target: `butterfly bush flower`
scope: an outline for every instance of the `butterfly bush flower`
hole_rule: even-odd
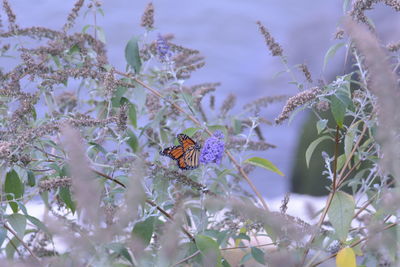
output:
[[[167,57],[171,56],[170,46],[168,44],[165,38],[160,34],[158,34],[157,43],[157,51],[161,59],[165,60]]]
[[[200,155],[200,162],[204,164],[211,163],[215,163],[220,164],[224,151],[224,145],[225,147],[224,140],[223,142],[224,137],[223,133],[220,131],[215,131],[213,135],[214,136],[212,136],[206,140]]]

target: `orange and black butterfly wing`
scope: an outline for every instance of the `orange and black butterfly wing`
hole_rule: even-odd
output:
[[[164,156],[167,156],[175,160],[177,160],[183,156],[184,152],[183,147],[181,146],[172,146],[174,147],[170,147],[163,149],[165,150],[160,151],[160,154]]]
[[[183,157],[182,157],[178,159],[177,162],[179,168],[185,170],[187,170],[187,166]]]
[[[184,169],[194,169],[198,167],[199,166],[199,162],[200,150],[196,147],[192,147],[187,150],[182,157],[183,161],[184,161],[185,167]],[[178,162],[178,166],[181,168],[179,165],[180,165]]]
[[[178,134],[178,136],[177,137],[179,142],[183,148],[183,152],[185,152],[192,147],[197,145],[195,141],[185,134]]]

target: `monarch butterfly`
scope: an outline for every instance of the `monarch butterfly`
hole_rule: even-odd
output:
[[[199,158],[200,150],[201,146],[185,134],[178,134],[177,137],[180,145],[166,148],[160,152],[161,155],[169,157],[177,161],[178,167],[185,170],[194,169],[199,166]]]

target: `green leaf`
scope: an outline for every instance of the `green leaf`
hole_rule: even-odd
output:
[[[277,233],[275,232],[274,227],[270,226],[272,225],[264,224],[263,227],[267,234],[270,239],[274,242],[276,242],[276,241],[278,237]]]
[[[78,45],[74,44],[69,50],[68,53],[71,55],[75,53],[80,53],[80,49]],[[58,66],[61,67],[61,65],[59,62]]]
[[[107,154],[107,150],[104,147],[97,143],[93,142],[89,142],[87,143],[91,145],[88,150],[91,149],[93,149],[106,155]]]
[[[9,215],[7,219],[8,222],[11,226],[16,232],[18,237],[21,239],[23,239],[25,233],[26,225],[26,219],[24,215],[16,213],[12,213],[14,214]]]
[[[30,170],[28,170],[27,173],[28,180],[28,184],[30,187],[34,187],[36,183],[35,177],[34,173]]]
[[[141,61],[139,52],[139,48],[138,44],[139,38],[135,36],[129,40],[125,48],[125,57],[128,64],[134,69],[135,73],[139,73],[141,68]]]
[[[350,228],[354,213],[355,208],[355,204],[354,200],[352,196],[342,191],[337,191],[334,196],[330,207],[328,211],[328,216],[330,221],[332,225],[335,230],[335,234],[340,241],[345,242]]]
[[[7,230],[3,227],[1,225],[0,230],[0,246],[1,248],[4,241],[7,236]]]
[[[129,137],[127,141],[126,142],[131,148],[134,153],[136,153],[138,150],[139,146],[139,142],[136,136],[132,131],[128,130],[127,133]]]
[[[33,106],[31,109],[32,116],[34,121],[38,120],[37,119],[37,115],[36,110]]]
[[[130,103],[128,106],[128,117],[129,121],[134,128],[136,129],[137,127],[137,115],[136,108],[134,104]]]
[[[243,240],[251,241],[250,240],[250,238],[247,234],[243,233],[239,233],[238,235],[234,236],[234,239],[238,241]]]
[[[336,267],[357,267],[356,261],[356,257],[354,252],[352,248],[348,247],[344,248],[342,248],[338,253],[336,257]]]
[[[72,212],[74,214],[76,207],[75,203],[72,200],[70,191],[68,187],[61,187],[59,191],[59,195],[61,199]]]
[[[111,100],[112,104],[112,108],[113,107],[117,108],[120,107],[123,101],[121,100],[125,97],[122,96],[126,93],[127,89],[128,88],[124,87],[118,86],[115,91]]]
[[[71,177],[70,166],[68,164],[64,164],[60,170],[59,173],[60,177]]]
[[[255,247],[251,247],[251,253],[254,259],[261,264],[265,264],[264,252],[261,250]]]
[[[356,133],[359,123],[355,123],[353,124],[352,124],[346,133],[344,140],[344,151],[347,159],[349,157],[353,147],[355,141],[354,141]],[[358,121],[361,122],[361,121],[362,120]]]
[[[239,266],[245,266],[245,263],[251,259],[252,258],[252,254],[250,253],[248,253],[244,255],[241,260],[239,264]]]
[[[242,132],[242,121],[237,119],[235,119],[233,120],[233,124],[234,134],[236,135]]]
[[[253,157],[243,161],[246,163],[248,163],[256,166],[261,167],[274,172],[282,176],[284,176],[284,175],[273,163],[266,159],[258,157]]]
[[[50,231],[48,229],[40,220],[35,217],[29,215],[25,215],[26,218],[33,224],[39,228],[37,229],[39,229],[46,233],[50,235]]]
[[[185,129],[182,133],[187,135],[187,136],[191,137],[199,130],[201,130],[201,128],[197,128],[192,127]],[[178,138],[175,138],[174,141],[174,145],[179,145],[179,143]]]
[[[331,111],[334,118],[338,126],[341,128],[343,127],[343,124],[346,111],[348,104],[349,103],[345,100],[346,98],[342,95],[344,94],[332,95],[330,99],[331,101]]]
[[[222,259],[222,267],[231,267],[231,266],[227,260],[223,258]]]
[[[97,36],[100,41],[104,43],[106,43],[106,39],[104,29],[101,27],[97,26],[96,28]]]
[[[316,125],[317,131],[318,135],[319,134],[326,128],[328,120],[326,119],[322,119],[318,121]]]
[[[331,99],[331,111],[334,118],[338,126],[341,128],[343,127],[344,117],[345,117],[346,107],[343,102],[339,100],[336,96],[332,96]]]
[[[346,156],[345,154],[341,154],[337,159],[337,169],[338,171],[341,170],[341,169],[344,165],[346,161]]]
[[[14,213],[18,211],[18,204],[10,200],[21,198],[23,194],[24,190],[23,184],[22,183],[17,173],[13,168],[11,171],[6,174],[5,186],[4,189],[7,194],[7,200],[10,201],[9,204]],[[12,195],[9,194],[14,194]]]
[[[14,254],[16,250],[15,249],[16,247],[17,249],[20,244],[19,240],[15,237],[13,237],[8,243],[6,246],[5,251],[6,251],[6,255],[8,259],[13,259]]]
[[[113,251],[119,255],[123,257],[129,261],[133,266],[134,264],[132,258],[128,250],[127,249],[123,244],[119,243],[111,243],[107,245],[106,244],[106,249],[107,248]]]
[[[136,223],[132,231],[132,235],[136,237],[140,238],[141,241],[144,247],[147,247],[150,242],[154,229],[154,224],[155,218],[156,217],[152,216],[141,222]]]
[[[318,138],[311,143],[307,149],[305,154],[307,167],[309,167],[309,163],[312,155],[314,151],[318,145],[320,143],[325,140],[330,139],[330,137],[326,135],[325,135]]]
[[[190,137],[191,137],[198,131],[202,129],[200,128],[191,127],[186,129],[181,133],[188,135]]]
[[[222,266],[221,259],[222,261],[221,253],[219,249],[219,247],[216,241],[209,237],[204,235],[197,235],[195,238],[197,248],[200,250],[203,255],[204,256],[210,258],[210,257],[214,257],[216,258],[216,262],[215,266],[221,267]]]
[[[329,60],[334,57],[334,56],[339,49],[345,45],[345,43],[341,42],[342,43],[338,43],[330,47],[325,55],[324,59],[323,70],[324,71]]]

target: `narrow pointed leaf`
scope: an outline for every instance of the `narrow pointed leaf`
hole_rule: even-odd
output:
[[[130,40],[129,40],[125,48],[125,57],[128,64],[134,69],[135,73],[139,73],[141,68],[141,61],[139,52],[139,48],[138,44],[139,38],[135,36]]]
[[[7,194],[8,192],[7,199],[9,201],[20,198],[23,196],[24,189],[23,185],[16,171],[12,170],[6,174],[6,177],[4,189]],[[13,202],[9,202],[10,206],[14,213],[18,211],[18,207],[17,203]]]
[[[310,160],[312,155],[314,151],[318,145],[320,143],[325,140],[330,139],[330,137],[326,135],[318,138],[311,143],[307,149],[305,155],[307,167],[309,167]]]
[[[273,163],[266,159],[258,157],[253,157],[243,161],[246,163],[248,163],[256,166],[261,167],[274,172],[282,176],[284,176],[284,175]]]
[[[26,225],[26,219],[24,215],[16,213],[9,215],[7,219],[8,222],[15,231],[20,239],[23,239],[25,233]]]

